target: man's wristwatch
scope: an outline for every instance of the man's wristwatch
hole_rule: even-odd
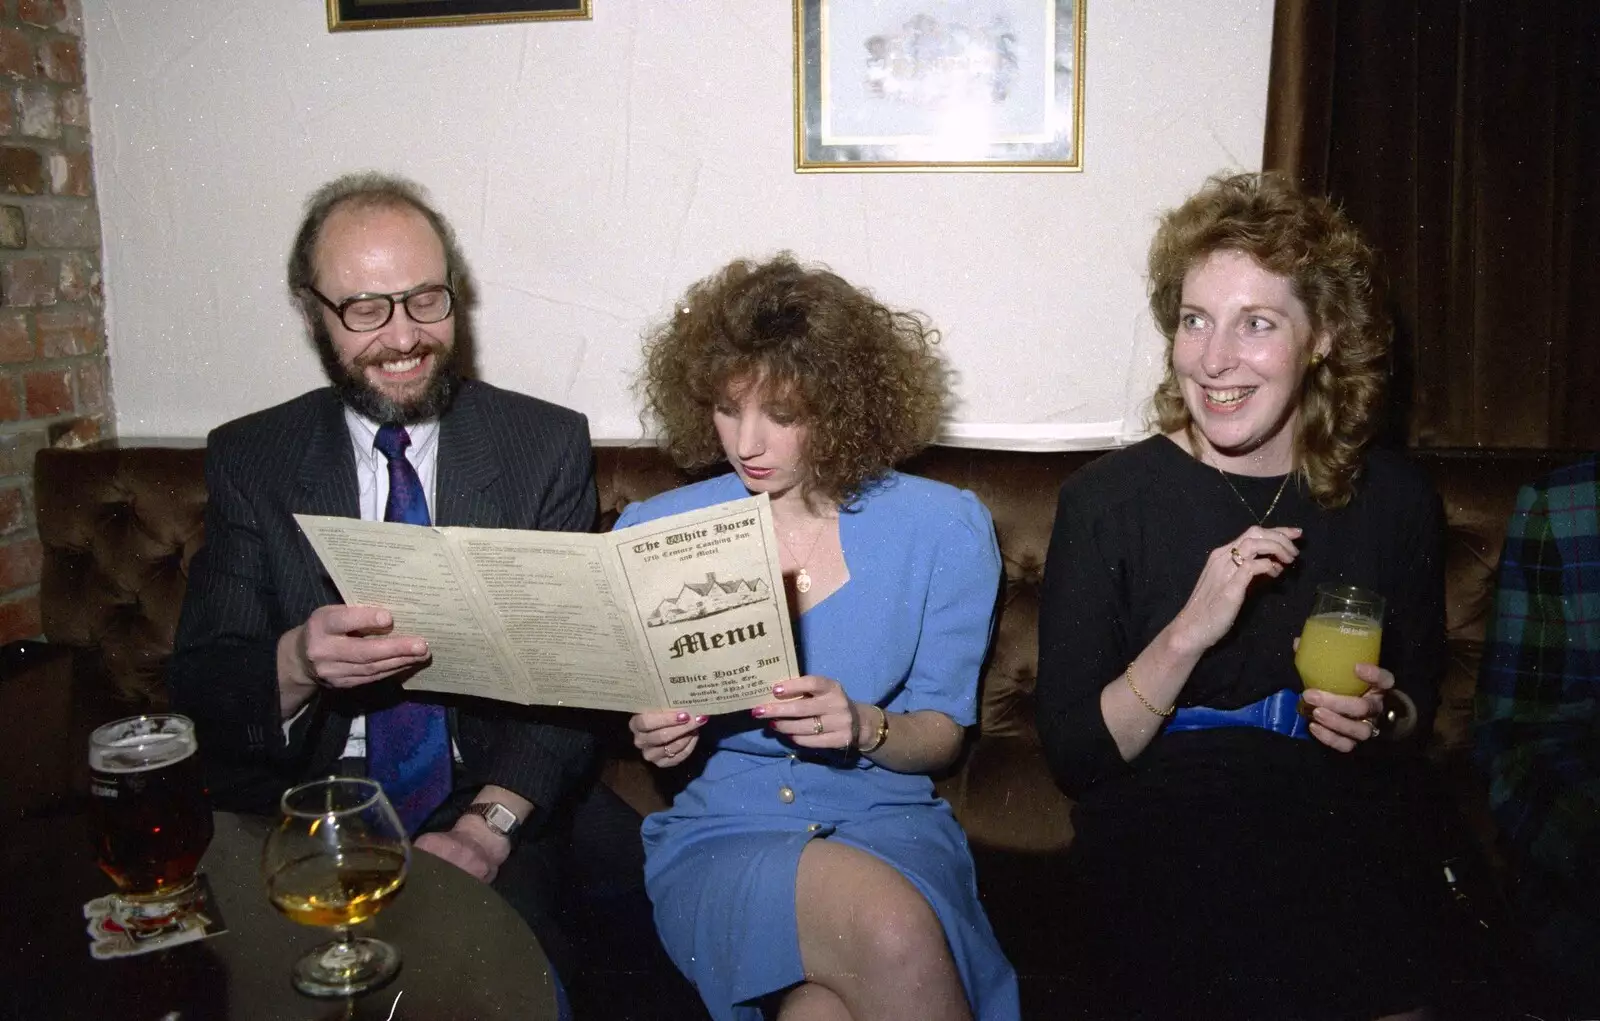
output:
[[[521,824],[515,813],[504,805],[497,802],[475,802],[466,807],[465,812],[482,817],[492,831],[502,836],[509,838],[514,834]]]

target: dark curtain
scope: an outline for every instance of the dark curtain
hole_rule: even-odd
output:
[[[1396,432],[1412,446],[1600,448],[1600,145],[1600,0],[1276,0],[1264,163],[1339,201],[1384,254],[1396,319]]]

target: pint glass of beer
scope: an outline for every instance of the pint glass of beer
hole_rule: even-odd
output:
[[[98,727],[90,737],[91,794],[91,832],[100,868],[116,883],[118,908],[114,917],[132,932],[150,932],[168,925],[189,906],[197,887],[196,868],[213,835],[212,813],[203,786],[193,722],[181,715],[149,715],[123,719]]]
[[[1354,586],[1342,585],[1319,585],[1311,613],[1305,624],[1295,658],[1295,665],[1306,688],[1316,688],[1343,695],[1363,695],[1369,688],[1353,671],[1358,663],[1378,664],[1385,602],[1382,596]]]

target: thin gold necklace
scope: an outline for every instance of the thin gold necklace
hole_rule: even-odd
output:
[[[1281,497],[1286,489],[1287,483],[1294,473],[1293,471],[1286,474],[1275,495],[1264,513],[1258,516],[1251,505],[1233,483],[1226,472],[1219,466],[1213,465],[1228,487],[1247,509],[1261,527],[1266,527],[1265,523],[1275,509]]]
[[[778,536],[780,542],[791,557],[797,564],[798,569],[795,579],[795,587],[798,592],[803,594],[809,592],[812,586],[813,582],[806,569],[810,559],[820,541],[820,537],[827,526],[827,518],[822,518],[803,559],[796,557],[792,548],[781,532]]]

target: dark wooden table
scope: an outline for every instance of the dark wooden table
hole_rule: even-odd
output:
[[[325,1000],[303,996],[291,986],[290,969],[296,959],[328,938],[330,932],[291,923],[270,906],[258,868],[269,820],[217,813],[214,839],[202,863],[228,931],[206,939],[135,957],[102,961],[91,958],[82,904],[114,889],[95,864],[82,815],[0,823],[0,1020],[113,1017],[121,1021],[200,1021],[204,1019],[359,1019],[435,1021],[507,1018],[538,1021],[557,1018],[554,987],[545,957],[524,921],[492,889],[432,855],[416,851],[404,890],[377,918],[355,929],[389,941],[401,950],[402,970],[386,987],[354,998]]]

